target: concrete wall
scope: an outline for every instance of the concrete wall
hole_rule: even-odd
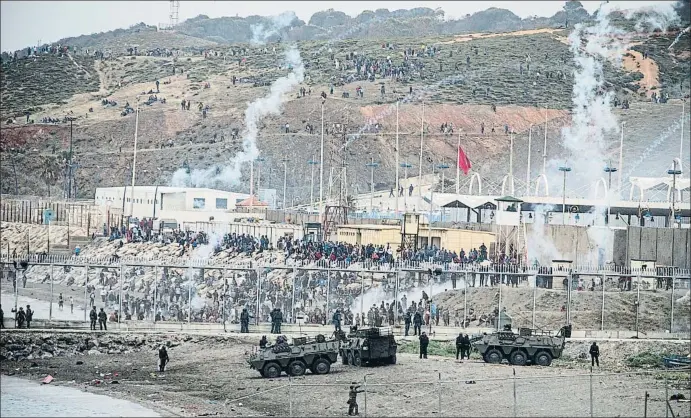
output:
[[[615,231],[613,243],[613,262],[620,266],[629,266],[632,259],[656,260],[656,265],[673,266],[687,269],[691,268],[691,257],[689,253],[691,249],[689,242],[691,238],[691,230],[674,228],[645,228],[631,225],[626,231]]]

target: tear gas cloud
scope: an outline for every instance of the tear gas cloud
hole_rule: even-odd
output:
[[[305,70],[299,51],[295,45],[291,45],[286,50],[284,56],[286,66],[293,69],[288,75],[279,78],[271,85],[269,94],[248,104],[245,114],[245,121],[242,133],[242,148],[224,167],[214,166],[204,169],[190,169],[189,173],[183,168],[177,170],[173,175],[171,185],[175,187],[227,187],[235,185],[239,182],[243,164],[251,162],[260,155],[256,143],[259,131],[259,122],[267,116],[280,114],[285,95],[304,80]],[[269,30],[257,29],[257,33],[266,36],[262,40],[289,24],[292,20],[289,16],[293,12],[283,14],[273,19],[275,25]]]

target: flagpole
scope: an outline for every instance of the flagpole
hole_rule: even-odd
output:
[[[460,130],[458,136],[457,150],[457,154],[456,175],[456,193],[458,196],[460,189],[460,184],[459,186],[460,178],[460,145],[461,137]]]

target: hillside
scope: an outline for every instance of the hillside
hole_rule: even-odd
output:
[[[368,190],[369,174],[362,169],[372,156],[381,161],[376,189],[389,189],[395,168],[394,143],[397,120],[391,104],[404,97],[399,113],[401,160],[414,164],[410,174],[418,171],[421,102],[425,103],[424,173],[432,172],[432,164],[455,164],[457,135],[479,174],[494,182],[507,172],[509,140],[505,126],[515,131],[515,172],[525,172],[527,131],[533,125],[533,176],[541,171],[540,153],[547,119],[548,156],[561,155],[562,147],[556,140],[559,130],[569,122],[573,84],[573,57],[566,42],[567,30],[545,28],[511,32],[397,37],[384,40],[352,39],[311,40],[297,43],[307,72],[303,87],[312,93],[299,98],[297,87],[284,101],[281,115],[268,117],[261,122],[258,146],[265,159],[262,187],[282,188],[281,158],[289,157],[288,194],[300,200],[309,196],[307,159],[319,152],[321,92],[327,93],[324,116],[326,129],[325,174],[334,163],[332,153],[340,148],[340,135],[331,134],[333,123],[348,123],[348,163],[353,192]],[[75,118],[72,134],[78,196],[92,197],[96,187],[120,185],[130,176],[135,114],[123,114],[125,102],[135,107],[137,95],[156,89],[155,81],[160,80],[159,101],[141,105],[138,131],[137,184],[169,184],[173,172],[186,164],[193,169],[225,164],[242,144],[232,130],[242,131],[247,103],[269,92],[269,84],[286,73],[282,57],[285,41],[259,46],[242,43],[229,45],[174,32],[156,32],[150,27],[140,25],[123,31],[70,39],[78,51],[64,56],[47,54],[34,58],[4,61],[0,77],[2,81],[0,187],[3,193],[36,194],[60,193],[70,141],[70,125],[62,120],[67,115]],[[637,38],[621,66],[605,65],[605,76],[610,90],[633,103],[629,110],[614,110],[627,123],[625,156],[632,175],[645,175],[666,169],[669,148],[678,149],[680,107],[677,101],[658,105],[647,102],[653,91],[667,93],[672,99],[688,94],[689,64],[688,32],[668,51],[676,33]],[[347,57],[355,52],[370,63],[384,63],[390,60],[405,71],[400,80],[387,76],[370,81]],[[137,42],[141,52],[163,47],[180,48],[174,56],[131,56],[114,53],[105,60],[83,55],[81,48],[130,48]],[[333,28],[353,23],[339,14],[328,12],[293,30],[316,25]],[[413,9],[414,16],[376,11],[387,19],[420,19],[433,17],[428,11]],[[618,158],[618,133],[608,137],[612,158]],[[455,133],[440,133],[440,125],[453,123]],[[193,101],[190,111],[179,110],[182,99]],[[200,103],[211,106],[205,118],[197,108]],[[248,166],[238,189],[247,189]],[[46,117],[57,119],[58,123],[39,123]],[[27,110],[35,124],[24,124]],[[184,23],[215,21],[201,17]],[[358,85],[364,91],[361,99],[355,95]],[[261,17],[242,22],[261,23]],[[103,106],[103,98],[117,103]]]

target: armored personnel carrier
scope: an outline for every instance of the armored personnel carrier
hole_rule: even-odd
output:
[[[357,329],[357,327],[351,327],[350,332],[346,337],[344,333],[340,333],[342,341],[339,352],[343,364],[348,364],[359,367],[364,365],[385,364],[396,364],[396,360],[397,344],[394,337],[393,332],[390,328],[373,328]]]
[[[472,346],[478,350],[485,362],[499,364],[505,359],[511,364],[523,366],[529,363],[542,366],[549,366],[553,360],[560,357],[565,345],[565,340],[571,336],[571,324],[561,328],[554,336],[552,332],[520,327],[518,334],[509,329],[473,337],[471,341]]]
[[[291,376],[303,376],[308,368],[314,374],[328,374],[332,363],[336,363],[339,350],[339,340],[327,341],[323,335],[318,335],[313,339],[309,340],[305,337],[293,338],[293,344],[289,344],[282,338],[274,345],[262,349],[258,349],[250,355],[247,361],[252,369],[258,370],[261,375],[266,378],[277,378],[284,372]]]

